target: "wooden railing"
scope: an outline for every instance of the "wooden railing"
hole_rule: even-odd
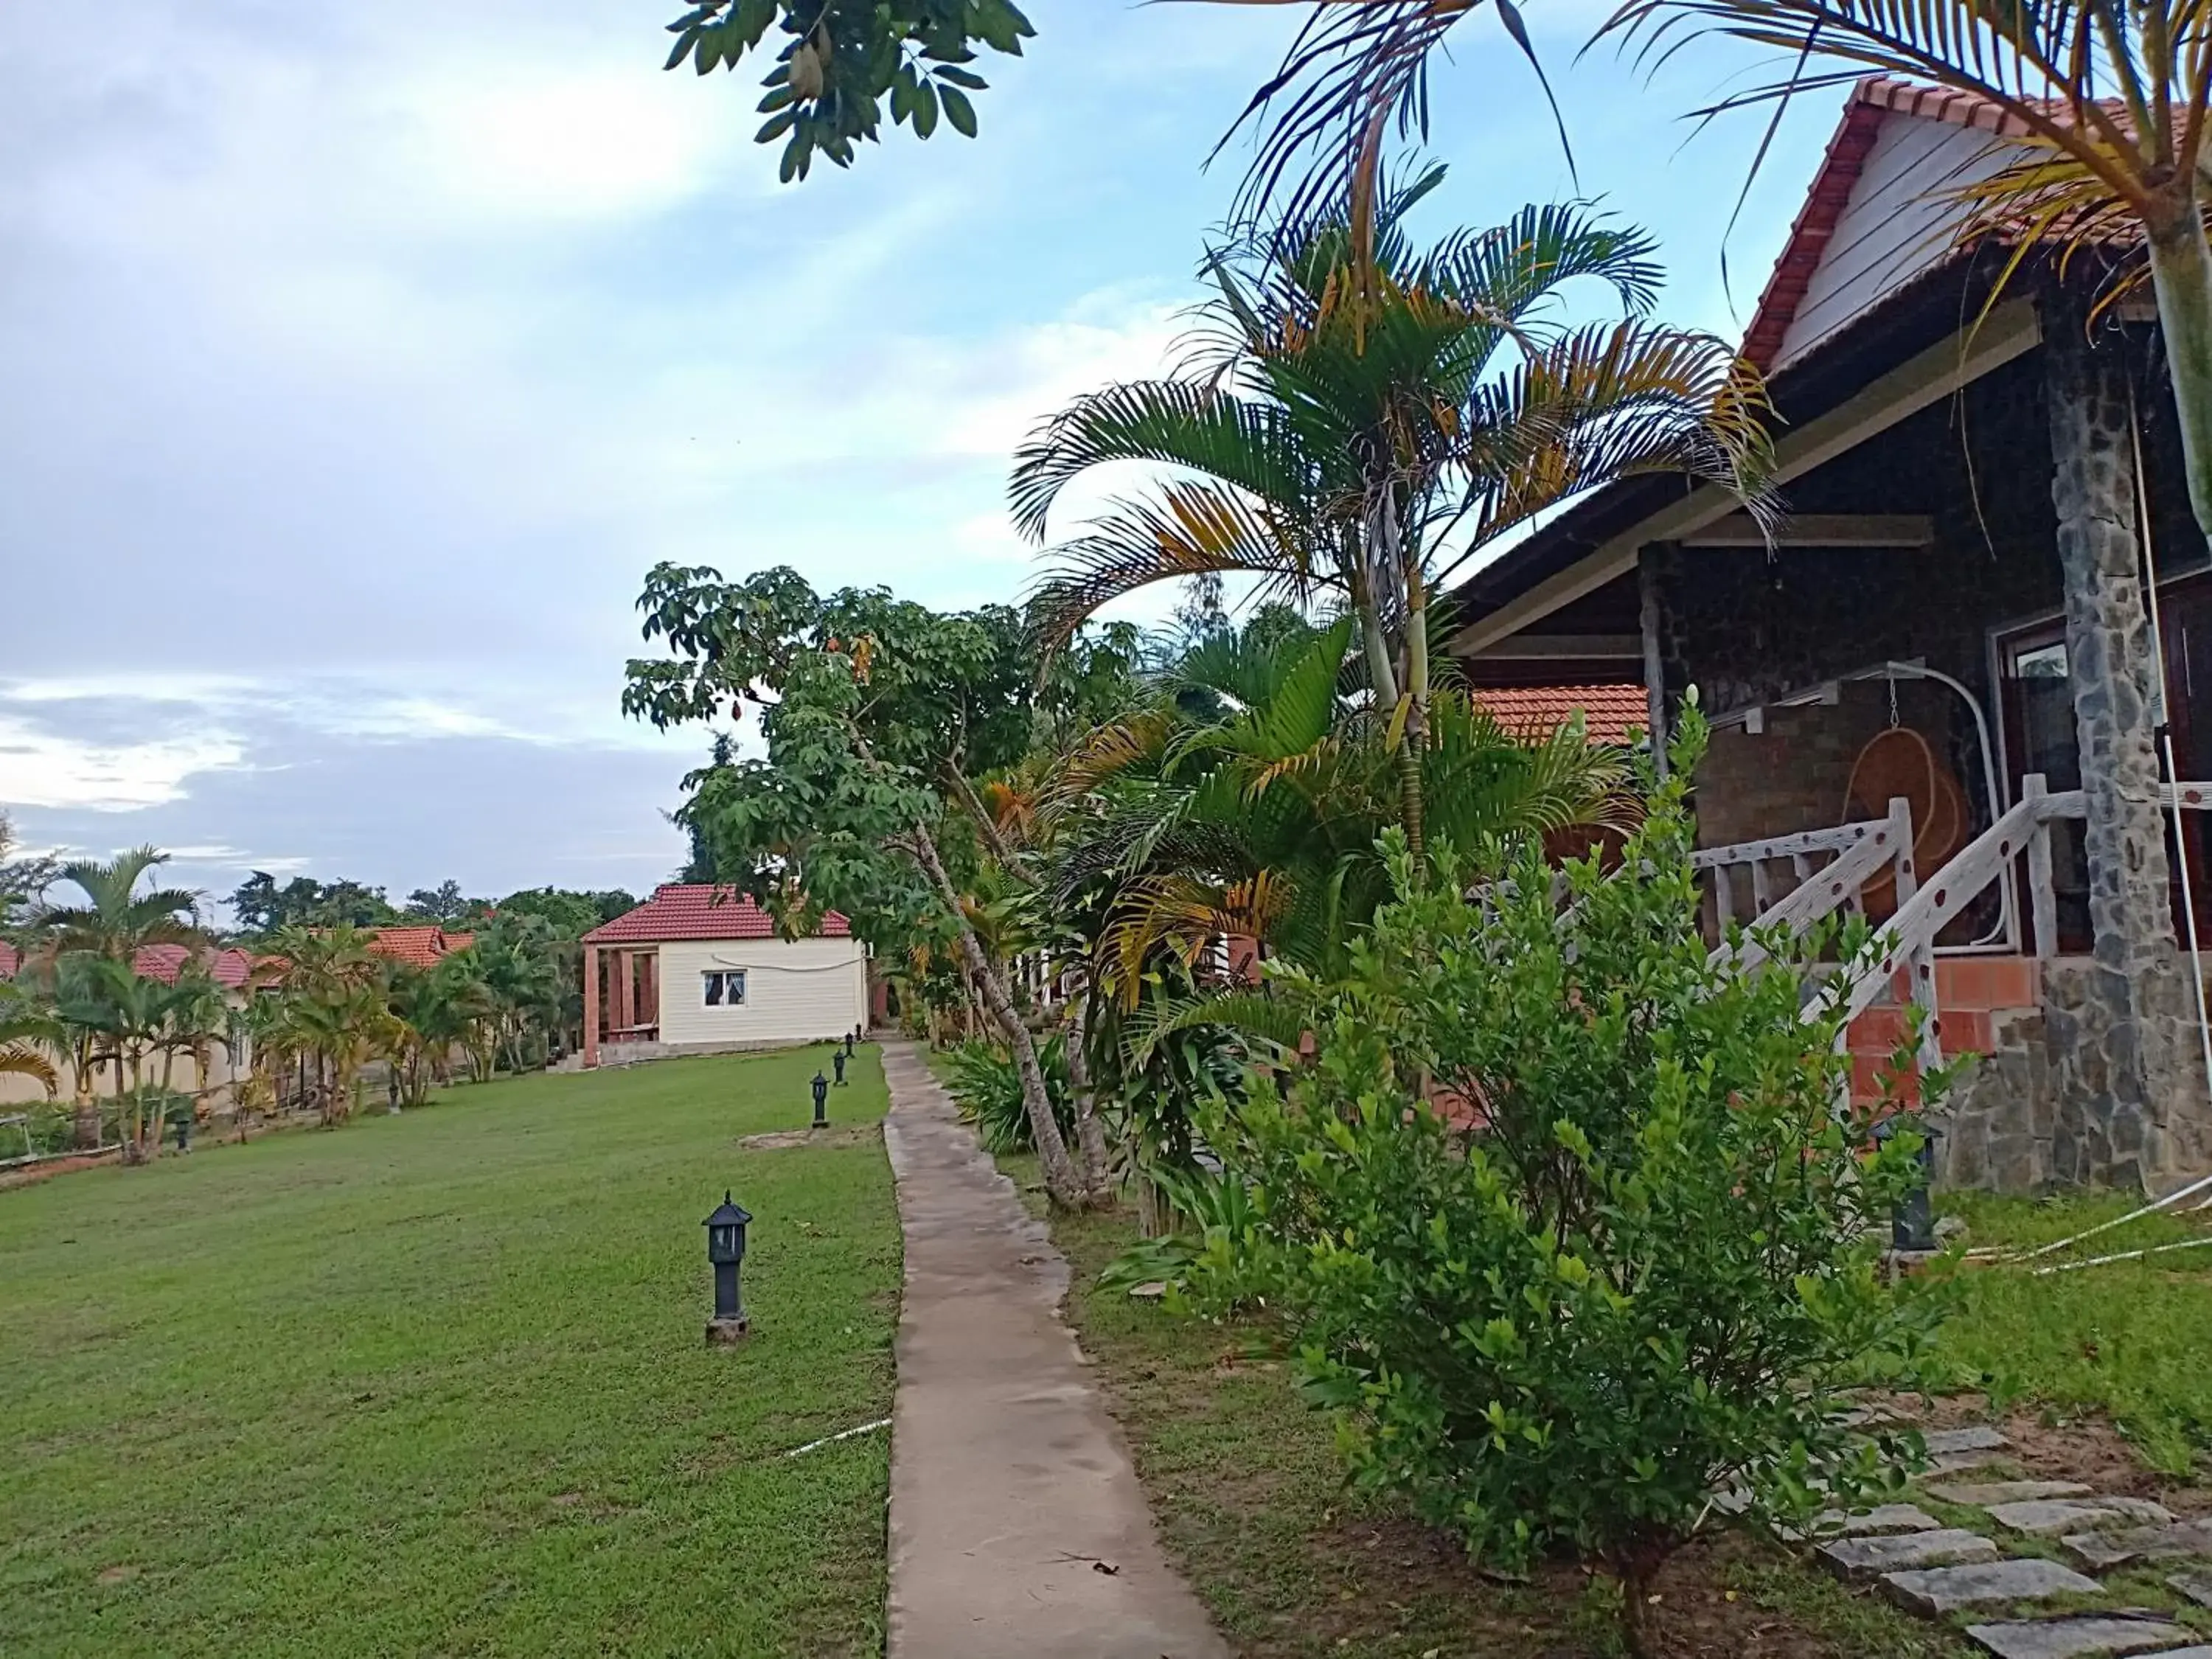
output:
[[[1894,797],[1887,817],[1762,841],[1703,850],[1692,855],[1692,866],[1712,873],[1717,934],[1715,958],[1732,953],[1744,967],[1756,966],[1770,955],[1764,939],[1775,927],[1798,934],[1841,909],[1863,910],[1864,884],[1887,869],[1892,870],[1900,899],[1914,890],[1913,836],[1910,803]],[[1747,867],[1753,902],[1751,921],[1757,931],[1732,942],[1728,933],[1735,920],[1731,871]],[[1773,897],[1771,864],[1789,860],[1795,883],[1778,902]],[[1826,853],[1834,856],[1817,869],[1811,860]]]

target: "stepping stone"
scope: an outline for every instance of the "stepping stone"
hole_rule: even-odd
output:
[[[2184,1521],[2167,1525],[2139,1527],[2118,1532],[2094,1532],[2064,1536],[2060,1543],[2069,1558],[2089,1571],[2101,1571],[2137,1561],[2172,1559],[2199,1555],[2212,1555],[2212,1522]]]
[[[2002,1504],[2089,1496],[2094,1489],[2085,1483],[2059,1480],[2017,1480],[1985,1483],[1942,1483],[1926,1486],[1927,1494],[1942,1502],[1981,1508]]]
[[[2082,1501],[2038,1500],[1989,1505],[1988,1514],[1999,1524],[2014,1531],[2034,1536],[2091,1530],[2108,1520],[2162,1524],[2172,1522],[2172,1513],[2156,1503],[2131,1498],[2114,1497]]]
[[[1863,1537],[1891,1534],[1941,1530],[1942,1522],[1912,1504],[1899,1503],[1876,1506],[1863,1513],[1853,1514],[1839,1510],[1825,1510],[1805,1529],[1778,1528],[1778,1534],[1790,1542],[1799,1542],[1809,1538]]]
[[[2060,1595],[2096,1595],[2102,1589],[2097,1582],[2044,1558],[2027,1558],[1887,1573],[1881,1581],[1892,1597],[1915,1611],[1929,1615],[1942,1615],[1980,1604],[2026,1601]]]
[[[2144,1656],[2142,1659],[2212,1659],[2212,1645],[2197,1644],[2186,1649],[2165,1650],[2156,1654]]]
[[[1962,1529],[1940,1528],[1935,1531],[1911,1533],[1895,1536],[1850,1539],[1821,1546],[1817,1553],[1830,1565],[1849,1575],[1863,1577],[1891,1572],[1895,1570],[1939,1566],[1949,1563],[1995,1561],[1999,1556],[1996,1546],[1987,1538]]]
[[[2212,1574],[2192,1571],[2185,1571],[2168,1577],[2165,1581],[2168,1588],[2200,1606],[2212,1608]]]
[[[1966,1635],[2000,1659],[2091,1659],[2095,1656],[2143,1654],[2164,1643],[2188,1639],[2190,1632],[2160,1618],[2102,1615],[1968,1626]],[[2192,1656],[2206,1650],[2191,1648]],[[2177,1652],[2169,1659],[2182,1659]]]

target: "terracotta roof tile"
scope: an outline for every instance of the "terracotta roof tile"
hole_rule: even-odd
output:
[[[376,954],[418,968],[428,968],[474,938],[472,934],[447,935],[440,926],[381,927],[367,930],[368,949]]]
[[[778,936],[774,921],[748,896],[727,888],[701,884],[669,884],[658,888],[650,900],[586,934],[586,942],[598,944],[766,939]],[[849,937],[851,930],[845,916],[828,911],[817,931],[817,937]]]
[[[1549,737],[1578,711],[1583,714],[1588,738],[1595,743],[1626,745],[1632,730],[1641,731],[1650,724],[1647,692],[1640,684],[1618,684],[1586,686],[1521,686],[1480,689],[1473,695],[1498,724],[1515,734]]]

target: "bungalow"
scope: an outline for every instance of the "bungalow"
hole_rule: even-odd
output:
[[[664,884],[646,902],[586,934],[583,940],[584,1067],[672,1055],[787,1045],[835,1038],[870,1021],[866,951],[842,915],[828,912],[808,938],[787,939],[750,896],[705,884]]]
[[[1921,1061],[1980,1054],[1948,1104],[1938,1170],[1948,1182],[2010,1190],[2083,1182],[2166,1188],[2212,1167],[2212,1043],[2204,1034],[2197,949],[2212,937],[2204,816],[2212,780],[2212,561],[2190,512],[2154,310],[2136,298],[2092,316],[2124,246],[2089,248],[2063,270],[2031,264],[1989,305],[2008,248],[1959,246],[1956,189],[2017,154],[1999,111],[1960,95],[1877,78],[1856,85],[1751,323],[1743,349],[1766,374],[1779,419],[1778,477],[1792,516],[1771,545],[1723,494],[1677,474],[1635,477],[1586,497],[1477,573],[1455,596],[1454,653],[1474,686],[1641,684],[1647,725],[1669,722],[1692,687],[1717,729],[1696,782],[1710,926],[1755,918],[1801,927],[1849,905],[1882,924],[1880,958],[1846,986],[1862,1079],[1899,1032],[1905,1000],[1938,1011]]]

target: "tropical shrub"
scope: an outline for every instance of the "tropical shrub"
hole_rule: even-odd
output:
[[[1875,1146],[1872,1111],[1838,1112],[1844,1079],[1833,1017],[1802,1018],[1795,973],[1711,960],[1698,934],[1685,790],[1692,740],[1609,876],[1594,858],[1566,866],[1563,903],[1537,848],[1472,899],[1446,857],[1425,885],[1395,831],[1388,848],[1396,889],[1343,980],[1298,1009],[1317,1054],[1281,1093],[1256,1089],[1237,1121],[1208,1130],[1250,1183],[1260,1222],[1249,1239],[1210,1238],[1192,1287],[1245,1295],[1256,1273],[1294,1336],[1310,1396],[1339,1413],[1358,1484],[1402,1496],[1488,1563],[1511,1571],[1537,1553],[1570,1553],[1618,1577],[1630,1650],[1645,1652],[1646,1584],[1670,1553],[1719,1513],[1713,1495],[1740,1487],[1753,1516],[1802,1517],[1817,1475],[1835,1500],[1892,1482],[1875,1447],[1844,1427],[1841,1391],[1877,1371],[1894,1376],[1919,1360],[1945,1297],[1940,1280],[1888,1287],[1880,1266],[1892,1206],[1911,1188],[1921,1135],[1908,1127]]]
[[[1014,1060],[1003,1046],[972,1039],[952,1051],[949,1057],[951,1075],[946,1085],[958,1104],[963,1120],[975,1125],[985,1150],[995,1154],[1035,1151],[1019,1073]],[[1063,1036],[1055,1035],[1037,1044],[1037,1052],[1053,1112],[1065,1138],[1074,1134],[1073,1098]]]

